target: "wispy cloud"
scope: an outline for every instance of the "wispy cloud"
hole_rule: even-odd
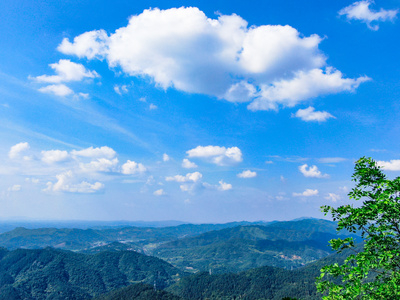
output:
[[[392,10],[386,10],[382,8],[378,11],[373,11],[368,7],[375,2],[373,0],[367,0],[363,1],[359,1],[352,4],[344,8],[339,11],[339,15],[344,15],[349,20],[358,20],[367,24],[368,28],[375,31],[379,29],[379,25],[373,25],[370,23],[376,22],[393,21],[396,17],[398,13],[398,9]]]

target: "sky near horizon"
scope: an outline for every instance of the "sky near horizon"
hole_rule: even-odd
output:
[[[323,218],[320,206],[350,203],[347,194],[352,186],[351,177],[355,161],[362,156],[373,157],[391,178],[400,176],[400,119],[399,0],[371,1],[282,0],[278,1],[44,1],[3,0],[0,4],[0,219],[103,220],[179,220],[189,222],[223,222],[245,220],[287,220],[305,216]]]

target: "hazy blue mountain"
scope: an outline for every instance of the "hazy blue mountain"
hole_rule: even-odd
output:
[[[41,228],[31,229],[19,227],[7,232],[0,234],[0,246],[10,249],[25,248],[31,249],[42,248],[49,246],[61,249],[72,250],[87,250],[93,247],[102,246],[116,241],[121,242],[128,243],[145,252],[158,244],[189,236],[200,234],[208,231],[232,227],[247,224],[254,224],[249,222],[232,222],[224,224],[184,224],[176,226],[164,227],[132,227],[134,226],[119,228],[84,229],[70,228]],[[266,224],[268,223],[258,222],[255,224]]]

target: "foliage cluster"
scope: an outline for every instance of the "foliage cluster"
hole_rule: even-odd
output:
[[[335,208],[328,206],[322,207],[325,213],[331,213],[334,220],[338,221],[338,230],[346,229],[352,232],[361,231],[363,240],[363,246],[361,250],[355,249],[356,245],[352,238],[336,239],[331,241],[332,248],[340,252],[347,248],[354,252],[341,264],[336,263],[323,267],[318,281],[318,290],[325,293],[324,299],[400,299],[400,176],[390,181],[375,161],[370,158],[363,157],[356,162],[353,178],[356,184],[349,194],[350,198],[363,201],[360,206],[346,205]],[[329,280],[336,277],[336,281]]]

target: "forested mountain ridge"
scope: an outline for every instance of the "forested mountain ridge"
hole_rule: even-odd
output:
[[[140,254],[132,251],[108,252],[103,252],[93,255],[88,255],[46,248],[35,250],[20,249],[11,251],[0,249],[0,299],[88,299],[134,283],[143,283],[156,284],[160,290],[173,283],[179,278],[181,273],[175,268],[166,262],[157,258]]]
[[[342,253],[330,255],[322,259],[295,270],[288,270],[267,266],[252,269],[238,273],[216,274],[211,275],[207,272],[202,272],[185,277],[175,284],[167,288],[166,290],[187,300],[213,299],[218,300],[238,299],[249,300],[261,299],[280,300],[286,297],[305,300],[318,300],[322,298],[322,295],[317,293],[315,282],[316,277],[320,275],[320,270],[324,265],[338,262],[340,265],[351,252],[349,251],[343,251]]]
[[[278,222],[265,226],[254,225],[233,227],[201,234],[197,236],[189,237],[162,244],[155,248],[151,254],[166,260],[179,268],[194,271],[206,271],[211,268],[215,272],[221,273],[226,272],[235,272],[267,265],[290,269],[299,267],[324,257],[332,253],[328,241],[337,237],[334,222],[322,220],[302,220],[289,222]]]

